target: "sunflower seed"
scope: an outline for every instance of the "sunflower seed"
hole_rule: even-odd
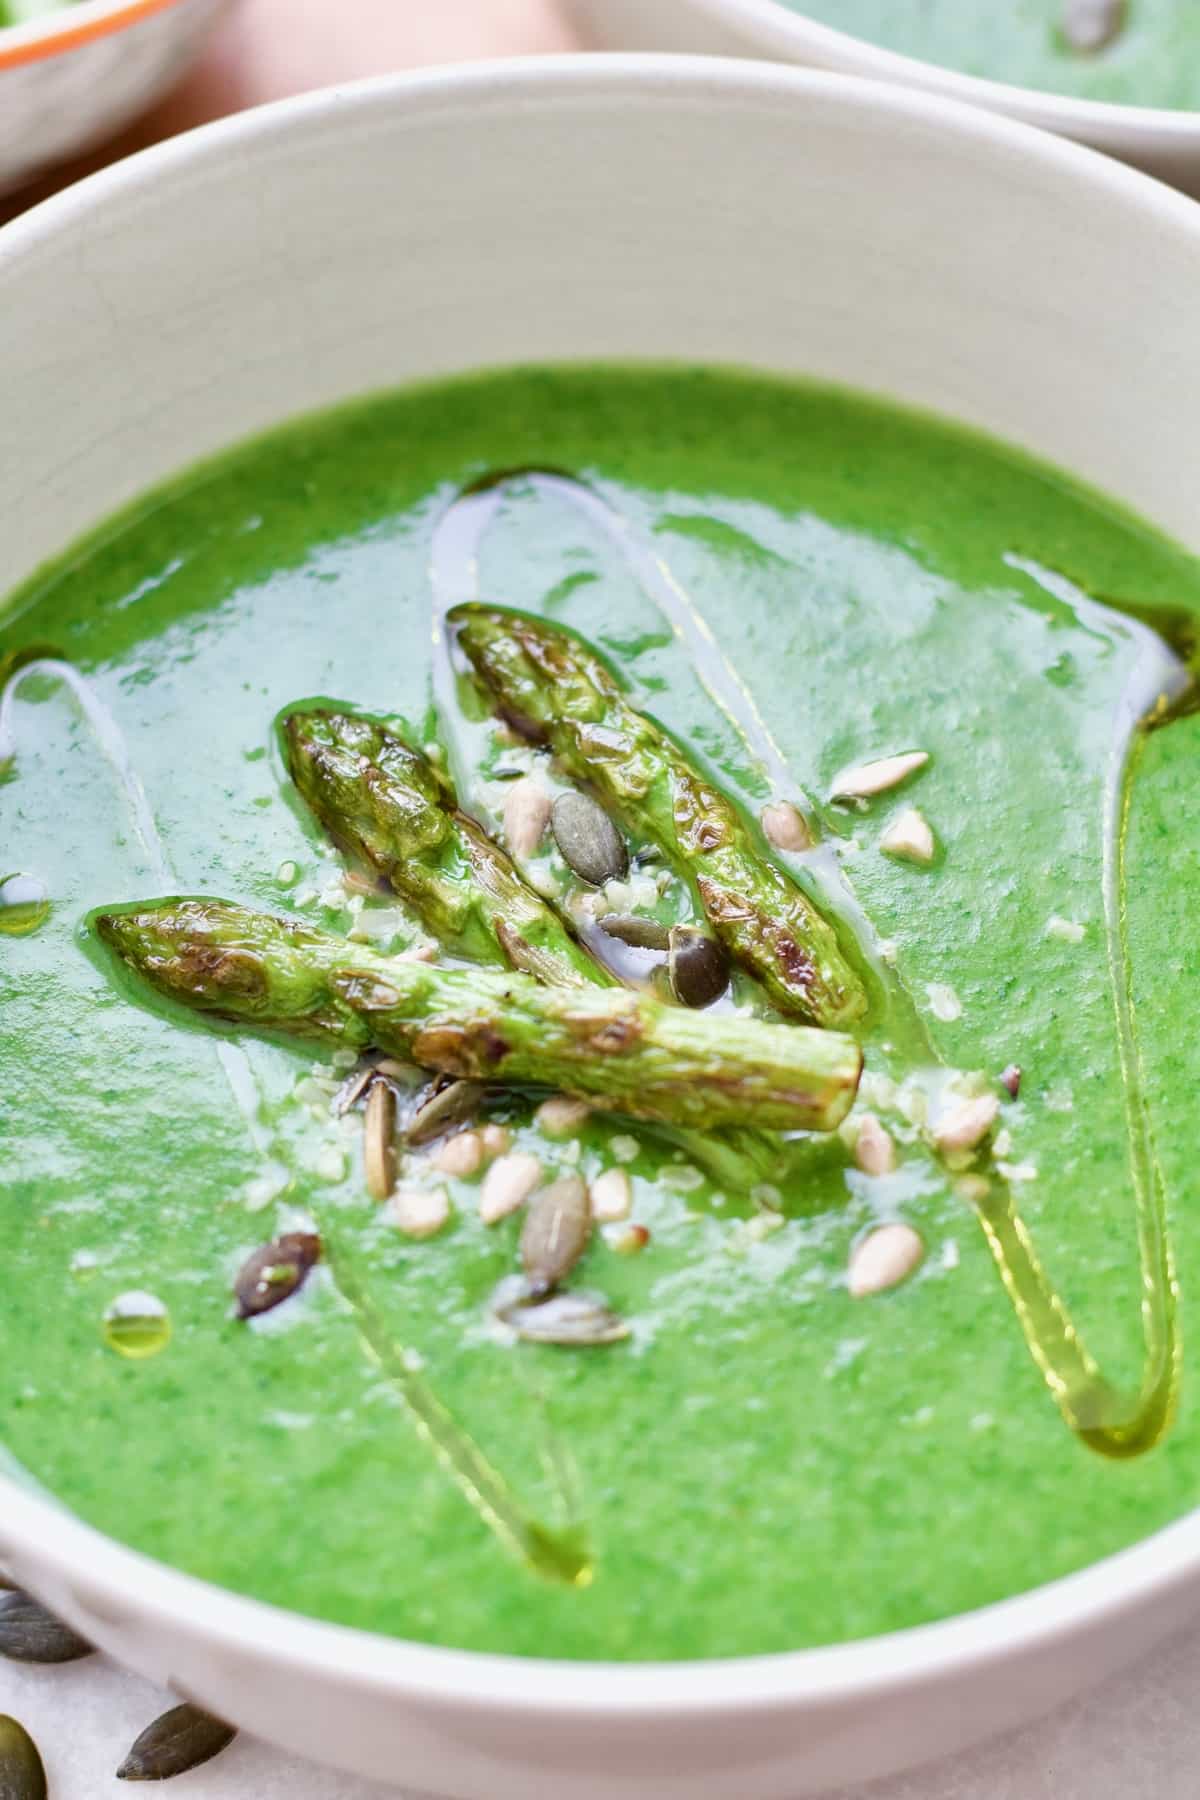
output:
[[[404,1128],[404,1137],[410,1145],[417,1146],[431,1141],[458,1126],[474,1119],[484,1090],[478,1082],[442,1078],[430,1084],[418,1098],[417,1103]]]
[[[916,1231],[904,1224],[891,1224],[874,1229],[855,1247],[850,1261],[848,1286],[851,1296],[857,1298],[865,1297],[890,1289],[905,1280],[918,1267],[924,1256],[924,1245]]]
[[[0,1714],[0,1800],[46,1800],[48,1791],[44,1766],[35,1743],[23,1726],[11,1716]]]
[[[608,935],[632,947],[665,952],[669,946],[670,935],[667,927],[655,920],[637,915],[614,913],[603,916],[599,921],[601,930]]]
[[[446,1138],[437,1148],[431,1159],[434,1165],[441,1173],[457,1178],[467,1178],[477,1173],[482,1166],[484,1159],[484,1147],[481,1133],[465,1129]]]
[[[286,1234],[253,1252],[239,1270],[234,1285],[238,1317],[244,1320],[266,1313],[296,1293],[320,1258],[321,1248],[319,1237],[314,1233],[297,1232]]]
[[[586,1250],[591,1233],[592,1219],[586,1186],[578,1176],[564,1176],[539,1191],[531,1199],[520,1242],[521,1257],[532,1298],[539,1299],[551,1293],[576,1265]]]
[[[921,866],[929,866],[936,856],[936,845],[933,831],[922,814],[916,808],[907,808],[893,822],[881,836],[879,846],[883,853],[897,859],[911,862]]]
[[[518,1151],[500,1156],[488,1171],[480,1190],[479,1207],[480,1217],[485,1225],[492,1225],[518,1209],[536,1189],[542,1177],[542,1164],[537,1156],[529,1152]]]
[[[769,842],[778,849],[793,852],[803,852],[813,847],[812,832],[806,819],[796,806],[789,802],[777,802],[763,808],[761,815],[762,828]]]
[[[524,859],[533,855],[541,841],[550,818],[553,804],[549,795],[535,778],[523,775],[505,793],[503,809],[504,833],[508,848],[514,858]]]
[[[363,1142],[364,1172],[368,1194],[377,1201],[385,1200],[392,1193],[396,1178],[395,1134],[396,1104],[394,1090],[384,1078],[375,1078],[368,1091]]]
[[[188,1702],[166,1711],[139,1735],[117,1771],[117,1779],[128,1781],[156,1781],[169,1779],[187,1772],[214,1758],[232,1742],[236,1734],[235,1729]]]
[[[0,1592],[0,1654],[12,1660],[38,1664],[58,1664],[80,1659],[93,1653],[94,1647],[29,1595],[17,1588]]]
[[[1105,48],[1119,36],[1126,23],[1127,11],[1127,0],[1064,0],[1062,19],[1063,35],[1069,48],[1082,54],[1093,54]]]
[[[556,1294],[533,1304],[526,1298],[510,1300],[496,1307],[496,1315],[524,1340],[570,1347],[598,1346],[617,1342],[629,1336],[631,1326],[611,1309],[602,1295],[578,1291]]]
[[[729,982],[729,958],[724,946],[697,927],[675,925],[670,933],[669,975],[672,992],[679,1003],[692,1008],[706,1008],[723,994]]]
[[[900,785],[919,770],[926,766],[930,760],[927,752],[916,751],[884,758],[844,769],[835,779],[830,796],[835,801],[869,799]]]
[[[592,797],[577,790],[571,790],[558,796],[553,805],[551,818],[554,837],[562,856],[574,873],[591,885],[600,887],[613,878],[625,878],[630,862],[625,844],[607,813]]]

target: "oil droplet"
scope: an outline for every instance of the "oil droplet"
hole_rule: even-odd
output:
[[[103,1334],[106,1344],[120,1355],[133,1360],[142,1360],[157,1354],[168,1345],[171,1335],[171,1323],[166,1306],[153,1295],[139,1291],[129,1291],[115,1298],[104,1313]]]
[[[45,885],[33,875],[15,872],[0,878],[0,932],[13,936],[29,935],[42,925],[50,912],[50,903]]]

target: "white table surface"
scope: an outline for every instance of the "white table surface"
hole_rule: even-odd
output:
[[[1137,1668],[1025,1731],[904,1777],[826,1796],[824,1800],[1197,1800],[1200,1790],[1200,1637],[1199,1628],[1156,1653]],[[0,1709],[18,1717],[38,1742],[47,1766],[51,1800],[112,1800],[141,1790],[112,1780],[112,1772],[137,1733],[171,1702],[162,1693],[98,1657],[55,1669],[33,1669],[0,1663]],[[322,1770],[241,1737],[222,1757],[160,1790],[180,1800],[425,1800],[412,1788],[363,1782]]]

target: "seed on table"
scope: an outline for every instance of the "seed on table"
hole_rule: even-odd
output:
[[[539,1191],[530,1200],[521,1236],[520,1253],[531,1296],[536,1299],[551,1293],[576,1265],[586,1250],[592,1230],[592,1217],[586,1185],[578,1176],[564,1176]]]
[[[8,1589],[0,1593],[0,1655],[12,1660],[36,1664],[58,1664],[80,1659],[94,1653],[94,1647],[32,1597],[20,1589]]]
[[[506,792],[503,807],[504,834],[510,852],[517,860],[533,856],[541,841],[552,812],[552,799],[536,779],[526,775],[517,780]]]
[[[599,1222],[612,1222],[626,1219],[632,1208],[632,1186],[630,1178],[624,1169],[610,1168],[601,1174],[591,1185],[590,1196],[593,1219]]]
[[[929,763],[929,753],[922,751],[914,751],[872,761],[845,769],[836,777],[831,790],[831,800],[866,800],[896,788]]]
[[[903,1282],[920,1264],[924,1256],[924,1245],[918,1233],[905,1224],[891,1224],[872,1230],[855,1248],[850,1258],[848,1284],[851,1297],[861,1298],[885,1291]]]
[[[458,1178],[467,1178],[477,1173],[482,1166],[484,1159],[484,1146],[481,1132],[465,1129],[444,1140],[434,1152],[431,1160],[439,1172]]]
[[[995,1094],[987,1094],[959,1102],[942,1115],[933,1131],[933,1142],[936,1149],[943,1154],[974,1149],[992,1130],[999,1113],[999,1102]]]
[[[188,1702],[166,1711],[138,1736],[117,1772],[117,1779],[127,1781],[158,1781],[176,1777],[202,1765],[223,1751],[236,1737],[235,1729]]]
[[[7,1714],[0,1714],[0,1800],[47,1800],[48,1791],[44,1766],[34,1741],[21,1723]]]
[[[859,1169],[868,1175],[879,1176],[893,1172],[897,1161],[895,1143],[889,1132],[872,1113],[865,1113],[861,1120],[854,1148],[854,1159]]]
[[[419,1239],[431,1237],[441,1231],[449,1219],[451,1210],[450,1201],[444,1188],[399,1187],[393,1194],[387,1206],[387,1218],[406,1235]]]
[[[777,848],[789,852],[803,852],[813,847],[813,838],[808,822],[796,806],[789,802],[777,802],[764,807],[760,816],[763,829],[768,841]]]
[[[520,1208],[539,1185],[543,1171],[540,1159],[530,1152],[518,1151],[499,1156],[487,1172],[480,1191],[479,1206],[480,1217],[485,1225],[492,1225]]]
[[[564,1139],[575,1135],[583,1126],[592,1111],[589,1103],[571,1096],[557,1095],[549,1098],[540,1105],[534,1115],[534,1122],[544,1135],[553,1139]]]
[[[396,1178],[395,1140],[396,1100],[394,1091],[386,1080],[377,1077],[371,1085],[367,1097],[363,1143],[364,1173],[368,1194],[377,1201],[385,1200],[392,1193]]]
[[[879,847],[884,854],[922,866],[928,866],[933,862],[936,852],[935,838],[931,828],[921,813],[916,808],[908,808],[887,828],[880,838]]]
[[[297,1293],[320,1258],[322,1245],[316,1233],[295,1232],[285,1234],[254,1251],[241,1266],[234,1283],[237,1316],[243,1320],[261,1316]]]
[[[628,853],[624,841],[606,812],[592,797],[576,789],[558,795],[553,804],[551,816],[554,837],[562,856],[574,873],[593,886],[600,887],[613,878],[623,879],[629,871]]]

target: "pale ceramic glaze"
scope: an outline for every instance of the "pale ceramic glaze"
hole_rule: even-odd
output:
[[[934,409],[1031,450],[1115,495],[1200,552],[1195,470],[1200,462],[1200,211],[1166,188],[1053,137],[925,94],[759,64],[652,58],[583,58],[497,65],[388,80],[286,103],[181,138],[94,178],[0,232],[0,495],[0,594],[110,510],[192,461],[293,414],[411,378],[522,360],[647,357],[709,360],[819,376]],[[1049,1708],[1181,1624],[1200,1599],[1200,1515],[1066,1581],[953,1621],[833,1650],[697,1665],[577,1665],[456,1653],[323,1625],[234,1597],[119,1548],[24,1487],[0,1476],[0,1558],[79,1629],[134,1668],[296,1752],[461,1800],[731,1800],[785,1800],[946,1753]],[[797,1548],[803,1554],[803,1493],[796,1494]]]
[[[178,80],[229,0],[88,0],[83,4],[16,26],[0,29],[0,192],[17,188],[42,167],[67,158],[111,136],[146,109]]]
[[[733,57],[763,57],[846,74],[900,83],[953,99],[968,101],[1060,134],[1127,161],[1200,197],[1200,113],[1090,101],[978,78],[893,51],[811,19],[776,0],[562,0],[583,38],[602,50],[681,51]]]

